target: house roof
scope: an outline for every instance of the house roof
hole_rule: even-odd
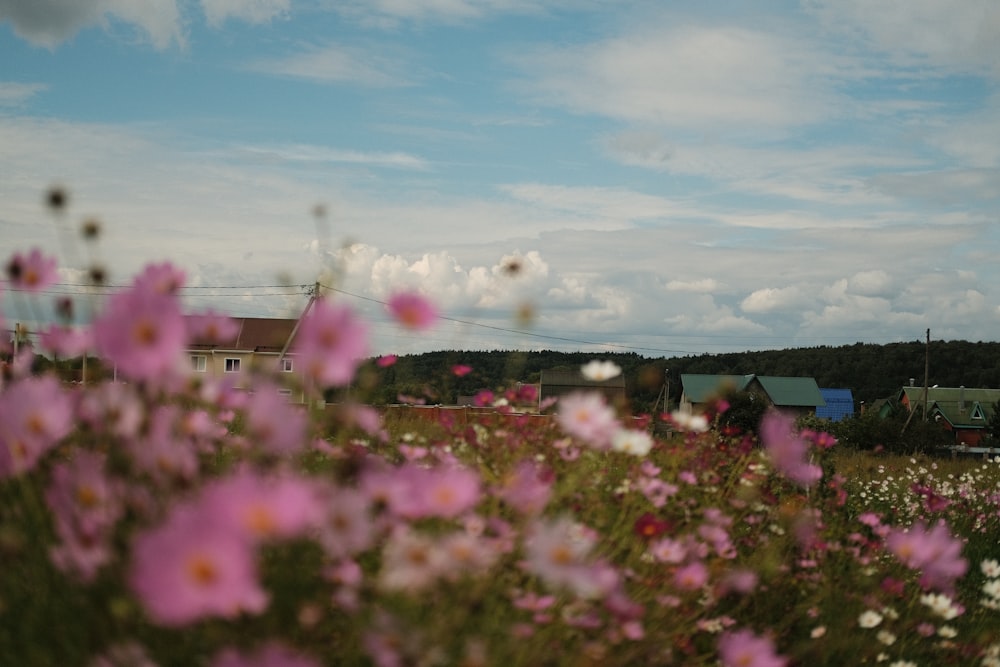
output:
[[[540,371],[540,385],[545,386],[584,387],[598,387],[625,388],[624,374],[602,381],[587,380],[578,369],[551,369]]]
[[[954,427],[979,429],[986,427],[993,415],[993,406],[1000,398],[1000,389],[937,387],[929,387],[927,397],[928,415],[932,417],[939,416],[947,421]],[[899,395],[901,400],[905,397],[910,406],[923,405],[923,387],[903,387]]]
[[[724,393],[729,390],[741,391],[756,377],[752,374],[746,375],[715,375],[693,374],[681,374],[681,380],[683,392],[688,400],[692,403],[704,403],[712,398]]]
[[[681,381],[685,396],[691,403],[703,403],[727,390],[743,391],[754,381],[758,382],[772,403],[779,407],[817,407],[826,404],[813,377],[792,377],[745,375],[715,375],[681,374]]]
[[[756,376],[775,406],[782,407],[817,407],[825,405],[825,401],[814,378],[810,377],[796,377]]]
[[[817,417],[829,419],[832,421],[839,421],[854,414],[854,401],[852,393],[850,389],[842,388],[818,388],[826,404],[822,406],[817,407],[816,412]]]
[[[192,349],[201,349],[208,350],[215,349],[237,351],[272,352],[280,352],[285,346],[294,331],[297,319],[264,318],[244,317],[234,319],[238,325],[237,334],[229,340],[194,340],[188,345]]]

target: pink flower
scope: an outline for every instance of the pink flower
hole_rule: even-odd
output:
[[[324,386],[342,386],[350,382],[359,363],[368,353],[368,327],[348,307],[331,304],[327,299],[317,299],[312,310],[302,321],[294,345],[308,377]]]
[[[602,395],[596,392],[574,392],[560,398],[558,412],[556,416],[557,421],[564,432],[581,440],[598,449],[609,449],[614,434],[620,427],[614,411],[606,402]]]
[[[39,342],[42,347],[63,358],[73,358],[83,356],[92,345],[92,338],[90,329],[86,327],[73,327],[53,325],[40,332],[39,337]]]
[[[674,575],[674,583],[680,588],[684,590],[696,590],[700,589],[707,583],[709,574],[708,569],[702,561],[693,561],[677,569]]]
[[[787,477],[798,484],[807,488],[819,481],[822,476],[822,468],[805,460],[808,455],[809,445],[807,441],[794,431],[794,418],[775,410],[769,410],[763,417],[760,427],[761,439],[775,467]]]
[[[234,618],[242,612],[259,613],[267,606],[268,598],[258,583],[254,552],[251,544],[236,531],[220,530],[216,523],[204,521],[200,511],[195,507],[183,506],[174,510],[162,525],[139,534],[134,538],[129,583],[154,623],[169,626],[180,626],[213,616]]]
[[[471,366],[463,364],[457,364],[451,367],[451,372],[457,377],[463,377],[469,374],[473,369]]]
[[[381,368],[386,368],[391,366],[395,364],[398,360],[397,355],[390,354],[381,356],[376,359],[376,365]]]
[[[403,590],[413,592],[425,589],[446,571],[446,566],[449,562],[447,555],[440,544],[429,537],[406,528],[400,528],[392,533],[386,543],[382,558],[382,567],[379,577],[379,585],[386,590]]]
[[[133,285],[136,289],[153,293],[172,295],[176,294],[186,281],[184,272],[169,262],[165,262],[158,264],[148,264],[141,273],[134,277]]]
[[[375,536],[375,528],[371,514],[371,503],[365,494],[357,490],[348,488],[338,488],[332,492],[326,503],[325,514],[318,530],[318,540],[328,555],[334,560],[341,560],[366,550],[372,546]]]
[[[399,292],[390,297],[387,306],[390,313],[404,327],[415,330],[423,330],[431,328],[439,314],[434,304],[423,296],[415,292]]]
[[[263,450],[277,455],[292,454],[303,450],[307,443],[308,418],[302,406],[291,404],[286,397],[279,393],[277,387],[265,384],[255,388],[254,392],[248,399],[244,408],[247,425],[252,438]]]
[[[45,494],[46,502],[52,513],[59,542],[50,553],[56,567],[65,572],[79,575],[84,582],[92,581],[100,568],[111,560],[113,554],[110,543],[113,529],[123,512],[120,484],[111,481],[105,473],[105,458],[103,454],[89,451],[78,451],[70,462],[54,465],[50,483]]]
[[[252,543],[279,538],[286,539],[301,536],[321,525],[326,515],[326,505],[320,487],[310,480],[291,476],[266,477],[246,471],[242,471],[230,476],[214,481],[204,488],[196,503],[205,522],[213,522],[222,530],[234,531]]]
[[[725,632],[720,636],[717,646],[720,659],[724,667],[784,667],[787,663],[787,659],[776,654],[773,643],[769,638],[756,636],[752,631],[745,629],[732,632]]]
[[[104,311],[93,325],[96,348],[102,357],[126,376],[135,380],[155,380],[170,372],[177,366],[187,342],[186,330],[178,299],[171,294],[137,286],[114,295],[110,298]]]
[[[531,462],[523,461],[505,479],[499,494],[503,501],[519,512],[530,515],[540,514],[547,504],[552,492],[553,475],[551,470],[542,469]]]
[[[596,542],[596,537],[590,532],[566,517],[555,519],[539,520],[532,526],[525,544],[525,568],[536,575],[550,586],[557,588],[566,588],[579,594],[590,594],[593,590],[592,572],[587,560]]]
[[[0,395],[0,477],[19,474],[31,469],[42,456],[57,445],[59,441],[70,433],[73,427],[73,408],[72,401],[57,379],[51,376],[31,376],[10,384]]]
[[[200,342],[217,344],[234,340],[239,332],[239,325],[236,319],[209,309],[205,312],[188,315],[185,320],[189,339]]]
[[[55,258],[43,256],[39,249],[35,248],[26,256],[19,252],[15,253],[6,266],[6,271],[11,287],[31,292],[38,292],[58,281],[57,262]]]
[[[885,547],[908,567],[921,572],[920,583],[923,588],[939,590],[947,592],[953,588],[955,580],[964,575],[968,567],[968,561],[961,557],[963,542],[951,535],[944,521],[940,521],[932,528],[928,530],[923,522],[918,521],[907,529],[892,529],[885,539]]]

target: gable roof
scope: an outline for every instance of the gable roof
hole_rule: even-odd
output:
[[[757,376],[757,380],[761,383],[774,405],[780,407],[817,407],[825,405],[825,401],[814,378],[806,377]]]
[[[540,374],[540,385],[551,387],[555,386],[572,387],[601,387],[624,388],[625,384],[624,374],[620,374],[615,377],[600,381],[586,379],[578,368],[571,369],[555,368],[557,369],[542,370]]]
[[[986,427],[993,415],[993,406],[1000,398],[1000,389],[937,387],[929,387],[927,396],[928,416],[945,419],[953,427],[973,429],[981,429]],[[900,390],[899,401],[905,400],[912,408],[924,404],[923,387],[906,386]]]
[[[832,421],[839,421],[854,414],[854,402],[852,393],[850,389],[842,388],[818,388],[825,402],[825,406],[821,406],[817,407],[816,412],[817,417],[829,419]]]
[[[683,392],[687,400],[693,403],[703,403],[728,390],[742,391],[755,382],[759,384],[773,405],[780,407],[813,407],[824,406],[825,402],[813,377],[804,377],[758,376],[754,374],[744,375],[716,375],[682,374],[681,379]]]
[[[704,403],[712,398],[724,393],[728,390],[741,391],[756,377],[752,374],[746,375],[720,375],[698,374],[681,374],[682,390],[687,400],[693,403]]]
[[[238,324],[237,333],[231,338],[227,340],[192,340],[189,344],[189,349],[209,350],[213,349],[233,351],[271,352],[278,353],[283,349],[294,331],[298,320],[292,319],[244,317],[231,318]]]

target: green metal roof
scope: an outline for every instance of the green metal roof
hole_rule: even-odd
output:
[[[692,403],[703,403],[727,390],[743,391],[756,379],[773,405],[781,407],[812,407],[825,406],[825,402],[814,378],[808,377],[789,377],[746,375],[716,375],[682,374],[681,379],[684,395]]]
[[[964,428],[985,428],[993,414],[993,406],[1000,398],[1000,389],[988,389],[941,387],[929,387],[927,396],[928,414],[932,416],[940,415],[952,425]],[[905,395],[912,407],[923,407],[923,387],[903,387],[900,393],[900,398]]]
[[[743,391],[755,375],[717,375],[695,374],[681,374],[682,391],[691,403],[703,403],[712,398],[724,393],[728,390]]]
[[[775,406],[800,407],[817,407],[827,405],[814,378],[804,377],[756,376],[758,380]]]

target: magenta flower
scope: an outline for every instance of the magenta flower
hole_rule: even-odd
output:
[[[234,618],[242,612],[259,613],[266,607],[268,599],[258,582],[253,545],[235,530],[220,530],[216,522],[206,521],[197,507],[182,506],[174,510],[162,525],[137,535],[133,542],[133,559],[129,576],[130,585],[154,623],[169,626],[180,626],[213,616]]]
[[[11,287],[31,292],[38,292],[58,281],[57,262],[55,258],[44,256],[40,250],[35,247],[26,256],[19,252],[15,253],[6,266],[6,273]]]
[[[528,461],[522,461],[505,479],[498,495],[506,503],[520,513],[533,516],[541,513],[548,503],[552,493],[552,485],[555,477],[550,469],[544,469]]]
[[[10,384],[0,395],[0,478],[19,474],[31,469],[42,456],[58,444],[73,429],[73,406],[70,398],[57,379],[51,376],[31,376]]]
[[[387,307],[392,317],[405,327],[414,330],[424,330],[432,327],[438,316],[438,310],[430,300],[416,292],[400,292],[391,296],[388,301]]]
[[[342,386],[350,382],[359,363],[368,353],[368,327],[347,307],[332,304],[324,298],[315,302],[312,312],[303,319],[294,343],[295,349],[309,378],[324,386]]]
[[[471,372],[473,369],[471,366],[463,364],[457,364],[452,366],[451,372],[457,377],[463,377]]]
[[[620,426],[614,411],[606,402],[603,396],[596,392],[574,392],[560,398],[556,420],[564,432],[581,440],[598,449],[604,450],[610,448],[613,436]]]
[[[807,489],[822,478],[822,468],[806,461],[809,451],[809,444],[802,436],[794,431],[794,418],[775,410],[769,410],[763,417],[760,427],[760,436],[774,466],[789,479]]]
[[[175,295],[186,281],[184,272],[169,262],[164,262],[159,264],[148,264],[140,274],[136,275],[133,281],[133,287],[139,290],[155,293],[169,295]]]
[[[390,354],[379,356],[376,360],[376,365],[381,368],[387,368],[395,364],[398,360],[397,355]]]
[[[732,632],[725,632],[720,636],[717,646],[720,659],[724,667],[784,667],[787,663],[787,659],[776,654],[772,640],[766,637],[758,637],[750,630],[745,629]]]
[[[195,341],[217,344],[234,340],[239,332],[239,324],[234,318],[217,312],[212,309],[204,312],[188,315],[185,320],[189,339]]]
[[[109,479],[105,472],[105,458],[103,454],[89,451],[78,451],[69,463],[60,463],[53,467],[50,483],[45,494],[46,502],[52,513],[56,532],[60,542],[52,549],[51,556],[56,567],[65,572],[78,575],[85,582],[92,581],[100,568],[111,560],[113,551],[110,544],[113,528],[123,512],[121,485]]]
[[[249,396],[245,408],[246,423],[253,441],[265,451],[280,455],[295,453],[303,450],[307,442],[308,418],[302,406],[291,404],[286,397],[279,393],[277,387],[264,384],[255,388],[254,394]]]
[[[336,561],[345,559],[370,548],[375,538],[375,527],[372,519],[371,504],[365,494],[355,489],[347,488],[338,488],[331,494],[326,503],[325,514],[318,529],[318,540],[328,555]]]
[[[137,286],[111,296],[105,310],[93,325],[96,347],[102,357],[124,375],[135,380],[155,380],[170,374],[177,365],[187,342],[186,328],[177,298],[173,295]]]
[[[311,480],[290,476],[266,477],[242,471],[228,477],[214,481],[204,488],[197,504],[205,522],[213,522],[222,530],[234,531],[252,544],[277,538],[286,539],[305,535],[321,525],[325,520],[327,508],[322,488]]]
[[[93,346],[91,331],[86,327],[72,327],[57,325],[52,325],[41,331],[39,335],[39,342],[41,347],[63,358],[73,358],[83,356]]]
[[[952,590],[955,580],[963,576],[968,568],[968,561],[961,556],[963,541],[951,535],[945,522],[940,521],[928,530],[923,522],[918,521],[907,529],[896,528],[891,530],[885,539],[885,546],[891,552],[904,564],[914,570],[921,571],[920,583],[923,588],[948,592]]]

